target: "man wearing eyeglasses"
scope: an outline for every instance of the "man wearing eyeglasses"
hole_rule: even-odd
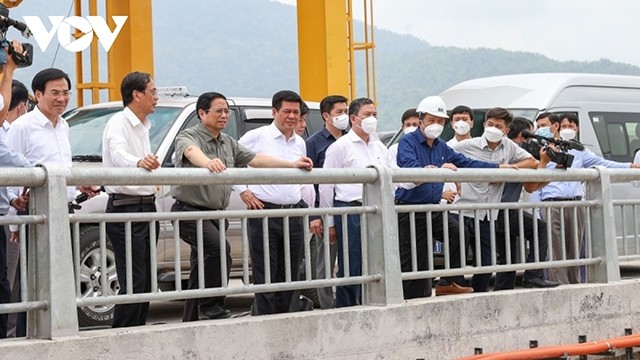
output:
[[[154,112],[158,98],[154,81],[148,73],[132,72],[125,76],[121,84],[121,92],[124,109],[111,117],[104,130],[102,144],[103,167],[136,167],[151,171],[161,166],[157,158],[151,151],[149,131],[152,126],[147,117]],[[131,239],[131,264],[133,293],[151,292],[150,260],[150,231],[148,222],[132,222],[130,231]],[[105,186],[105,190],[109,195],[106,209],[106,213],[156,212],[155,200],[156,186]],[[120,285],[119,295],[127,294],[126,233],[126,223],[106,223],[106,232],[112,244],[115,258],[117,275]],[[114,307],[113,328],[145,325],[148,313],[149,302],[129,304],[119,304]],[[159,226],[156,222],[156,234],[159,233]]]
[[[32,80],[32,89],[37,102],[33,110],[17,118],[11,125],[6,136],[6,144],[17,153],[23,155],[31,164],[54,165],[72,167],[72,156],[69,138],[69,126],[61,116],[65,111],[69,101],[71,83],[69,77],[64,71],[54,68],[47,68],[37,73]],[[27,190],[20,188],[14,188],[9,191],[11,200],[10,205],[24,215],[27,208]],[[16,336],[26,336],[25,318],[21,314],[16,331]],[[69,212],[73,211],[71,205],[76,196],[76,188],[71,186],[67,188],[67,199],[69,203]],[[97,193],[97,188],[89,186],[80,186],[79,190],[91,197]]]
[[[301,159],[290,161],[251,151],[229,135],[222,132],[230,119],[230,109],[225,95],[214,92],[207,92],[199,96],[196,105],[197,114],[200,121],[197,125],[182,131],[176,138],[176,168],[205,168],[214,173],[220,173],[229,168],[250,167],[306,167],[307,163]],[[189,211],[213,211],[226,209],[229,204],[232,187],[228,185],[201,185],[189,186],[177,185],[172,187],[172,195],[176,200],[171,209],[176,212]],[[203,220],[202,230],[205,288],[218,288],[222,286],[221,265],[223,258],[220,251],[220,237],[221,225],[217,219]],[[224,308],[224,297],[186,299],[182,321],[198,321],[200,314],[209,319],[229,318],[230,312]],[[198,289],[197,234],[197,221],[180,221],[179,226],[181,238],[191,246],[191,268],[188,289]],[[226,275],[228,280],[232,262],[230,244],[225,242]],[[223,232],[229,224],[224,224]]]

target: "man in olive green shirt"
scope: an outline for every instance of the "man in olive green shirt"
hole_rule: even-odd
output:
[[[197,101],[196,110],[200,121],[199,125],[183,130],[176,138],[176,167],[204,167],[215,173],[219,173],[230,167],[291,167],[311,169],[312,165],[310,158],[302,157],[294,161],[287,161],[264,154],[253,152],[237,142],[237,140],[222,132],[230,118],[230,110],[225,95],[213,92],[201,94]],[[176,200],[170,211],[196,211],[223,210],[228,206],[232,185],[203,185],[189,186],[177,185],[172,187],[172,195]],[[221,287],[221,262],[219,230],[220,226],[218,220],[203,220],[203,239],[205,288]],[[183,315],[183,321],[199,321],[199,313],[210,319],[228,318],[231,312],[224,309],[224,296],[186,300]],[[190,262],[191,266],[188,289],[198,289],[197,236],[196,221],[180,221],[180,237],[191,246]],[[229,242],[226,242],[227,274],[228,279],[232,262]]]

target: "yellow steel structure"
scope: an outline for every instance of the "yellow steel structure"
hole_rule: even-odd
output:
[[[375,81],[372,0],[363,0],[364,18],[364,41],[356,43],[353,22],[353,9],[351,0],[297,0],[298,29],[299,75],[301,96],[307,100],[318,101],[330,94],[339,94],[352,98],[356,97],[356,51],[364,51],[366,86],[366,94],[375,101],[376,96]]]
[[[375,76],[372,0],[362,0],[364,15],[364,41],[355,42],[352,0],[297,0],[300,93],[304,99],[319,101],[329,94],[341,94],[351,98],[356,97],[356,51],[364,51],[366,87],[366,95],[376,101]],[[85,90],[89,90],[91,94],[91,103],[100,102],[100,90],[108,89],[110,100],[121,99],[119,88],[120,81],[126,74],[135,70],[154,74],[153,55],[152,12],[151,0],[104,0],[106,12],[105,17],[112,27],[111,16],[128,16],[127,21],[107,55],[108,71],[107,82],[100,82],[99,50],[97,40],[92,42],[89,55],[90,71],[89,81],[85,81],[84,61],[82,53],[76,53],[76,69],[78,94],[77,101],[78,106],[83,106]],[[75,16],[98,16],[98,0],[77,0],[75,4]],[[83,13],[83,2],[88,2],[89,12]],[[8,3],[13,0],[1,0]]]
[[[107,54],[108,71],[107,82],[100,82],[100,71],[98,41],[93,41],[90,48],[89,60],[90,64],[90,79],[86,82],[83,64],[84,59],[81,52],[76,53],[76,70],[78,94],[77,99],[78,106],[84,105],[84,98],[85,90],[90,90],[92,103],[100,103],[100,91],[107,88],[110,100],[116,100],[121,99],[120,90],[120,83],[126,74],[132,71],[140,71],[154,74],[153,50],[152,13],[151,0],[104,0],[106,13],[103,15],[113,29],[112,16],[128,16],[127,20],[110,50]],[[77,0],[75,4],[75,16],[98,16],[98,9],[97,0],[88,0],[89,13],[83,13],[83,1]]]

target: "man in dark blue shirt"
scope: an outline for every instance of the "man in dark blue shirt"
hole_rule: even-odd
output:
[[[308,138],[306,142],[307,155],[313,162],[314,168],[322,168],[324,164],[326,149],[346,132],[349,122],[347,103],[346,97],[338,95],[331,95],[324,98],[320,104],[320,109],[325,125],[322,129]],[[322,235],[323,230],[322,221],[318,216],[311,216],[310,229],[315,238],[317,254],[316,259],[316,264],[312,264],[315,268],[315,278],[321,279],[326,277],[324,254],[324,243]],[[318,298],[321,308],[326,309],[335,308],[335,301],[332,287],[318,288]],[[337,244],[330,244],[330,278],[334,271],[334,265],[336,261],[337,253]],[[310,206],[319,207],[318,184],[314,185],[316,193],[316,199],[315,204],[309,204]]]
[[[446,168],[455,170],[459,167],[486,168],[512,167],[508,165],[499,165],[470,159],[454,151],[440,138],[447,117],[445,103],[441,98],[433,96],[422,100],[417,109],[420,116],[420,125],[419,129],[404,136],[399,145],[397,163],[400,168]],[[431,229],[427,229],[426,212],[415,212],[415,224],[417,269],[412,268],[410,212],[398,212],[398,220],[401,264],[402,272],[421,271],[427,270],[430,259],[427,258],[427,235],[429,230],[435,239],[444,241],[443,212],[431,212]],[[397,204],[440,204],[444,184],[427,182],[410,189],[399,188],[395,195]],[[447,218],[448,224],[450,268],[459,268],[461,265],[460,252],[461,245],[457,215],[448,213]],[[463,276],[441,278],[436,286],[436,295],[447,295],[473,292],[472,288],[466,287]],[[431,296],[432,279],[403,281],[404,299]]]

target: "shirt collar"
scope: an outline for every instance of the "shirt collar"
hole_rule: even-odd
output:
[[[369,141],[368,143],[363,140],[352,128],[345,136],[351,141],[354,142],[359,142],[357,141],[367,144],[371,143],[375,140],[374,139],[370,134],[369,137]]]
[[[221,132],[217,135],[219,136],[214,138],[213,136],[206,127],[201,120],[201,122],[200,120],[196,126],[197,126],[197,130],[202,133],[204,137],[206,142],[208,142],[216,140],[222,143],[224,143],[224,137],[222,132]]]
[[[146,118],[145,119],[141,121],[129,107],[125,107],[123,111],[123,113],[127,119],[133,127],[136,127],[140,125],[144,125],[147,129],[151,129],[151,124],[149,120]]]
[[[404,136],[413,136],[417,139],[420,144],[424,143],[426,147],[427,145],[428,147],[427,140],[427,139],[423,132],[422,132],[419,128],[414,131]],[[441,140],[438,136],[438,138],[434,139],[433,144],[434,148]]]
[[[333,136],[328,130],[325,125],[325,127],[322,128],[321,133],[324,137],[326,139],[332,138]],[[347,133],[347,131],[343,130],[341,130],[342,135],[348,134]]]
[[[53,128],[51,121],[39,110],[38,106],[35,106],[33,110],[31,111],[33,112],[35,116],[35,120],[34,122],[43,127],[50,123]],[[57,126],[58,125],[62,125],[66,124],[66,121],[61,117],[63,116],[58,116]]]
[[[480,138],[479,142],[481,146],[482,149],[490,149],[487,141],[485,137],[480,135],[479,140]],[[503,147],[504,145],[504,136],[500,141],[496,147],[497,148]],[[494,148],[493,150],[495,150]]]
[[[275,119],[271,124],[267,126],[267,130],[270,136],[274,139],[281,137],[286,141],[295,141],[295,140],[298,136],[294,131],[292,136],[287,140],[282,132],[277,128],[275,124]]]

